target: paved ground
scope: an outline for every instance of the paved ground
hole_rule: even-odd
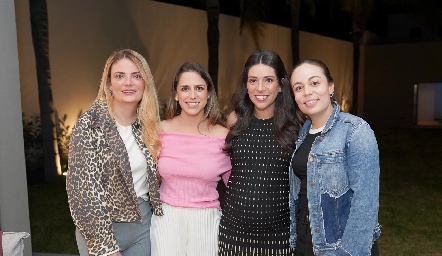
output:
[[[32,253],[32,256],[77,256],[79,255],[65,254],[59,254],[43,253]]]

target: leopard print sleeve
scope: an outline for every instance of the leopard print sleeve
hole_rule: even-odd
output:
[[[90,114],[87,111],[77,122],[73,128],[70,141],[68,164],[68,173],[66,183],[66,187],[71,215],[76,226],[86,239],[89,252],[90,255],[105,255],[120,251],[113,233],[112,224],[110,213],[106,206],[105,193],[101,183],[101,172],[99,163],[104,161],[97,152],[97,148],[103,145],[102,133],[98,127],[92,127]]]

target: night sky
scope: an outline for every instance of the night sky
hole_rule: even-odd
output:
[[[329,0],[316,0],[316,10],[313,17],[309,6],[302,3],[300,13],[300,21],[299,25],[301,30],[322,35],[344,40],[351,41],[350,33],[351,27],[351,19],[348,14],[336,8],[332,8]],[[374,0],[374,8],[368,21],[365,29],[382,37],[386,37],[388,29],[388,14],[401,13],[407,13],[419,11],[424,13],[428,17],[433,17],[433,22],[438,22],[442,25],[442,0]],[[266,12],[267,16],[263,17],[262,21],[287,27],[290,27],[290,18],[288,4],[288,0],[271,0]],[[220,0],[220,13],[239,17],[240,11],[239,0]],[[170,3],[205,10],[205,1],[201,0],[157,0],[155,1]]]

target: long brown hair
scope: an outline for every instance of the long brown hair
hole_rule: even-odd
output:
[[[175,75],[172,85],[171,92],[168,103],[166,113],[165,119],[170,119],[180,114],[182,109],[175,99],[177,92],[177,87],[182,73],[187,72],[197,72],[206,83],[209,97],[206,105],[204,109],[204,114],[207,119],[209,124],[212,125],[220,124],[220,109],[214,85],[212,80],[209,74],[200,64],[193,62],[186,62],[179,68]]]
[[[289,78],[282,60],[276,52],[269,51],[257,51],[251,54],[245,63],[241,79],[240,89],[233,95],[232,102],[237,119],[236,123],[232,126],[229,133],[226,138],[225,152],[231,152],[233,145],[233,140],[244,132],[250,125],[254,111],[254,105],[248,94],[247,87],[247,81],[250,68],[255,65],[262,64],[272,67],[275,72],[281,92],[277,96],[275,100],[274,121],[272,129],[273,136],[277,143],[286,151],[291,153],[295,148],[295,144],[298,133],[302,125],[299,113],[299,109],[295,103],[293,91],[290,85]]]

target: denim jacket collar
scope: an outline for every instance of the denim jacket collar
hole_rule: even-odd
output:
[[[329,118],[321,134],[324,134],[331,130],[334,125],[338,119],[340,111],[341,111],[340,108],[339,104],[335,101],[332,102],[333,107],[333,111],[331,116]],[[311,127],[312,123],[311,118],[307,119],[304,125],[299,134],[299,138],[302,142],[304,139]]]
[[[347,113],[341,112],[338,104],[333,102],[333,111],[320,135],[313,143],[307,166],[308,171],[307,184],[308,182],[309,217],[313,235],[314,250],[317,255],[369,255],[370,245],[380,236],[380,226],[377,219],[379,192],[379,155],[376,139],[373,132],[367,123],[362,119]],[[299,205],[298,195],[300,190],[300,179],[294,174],[292,165],[290,165],[289,179],[290,183],[290,198],[289,202],[291,223],[290,245],[295,248],[297,235],[297,220],[296,215]],[[301,130],[296,145],[294,155],[304,141],[312,125],[311,119],[308,119]],[[351,205],[358,205],[358,207],[350,211]],[[331,176],[330,170],[334,170]]]

